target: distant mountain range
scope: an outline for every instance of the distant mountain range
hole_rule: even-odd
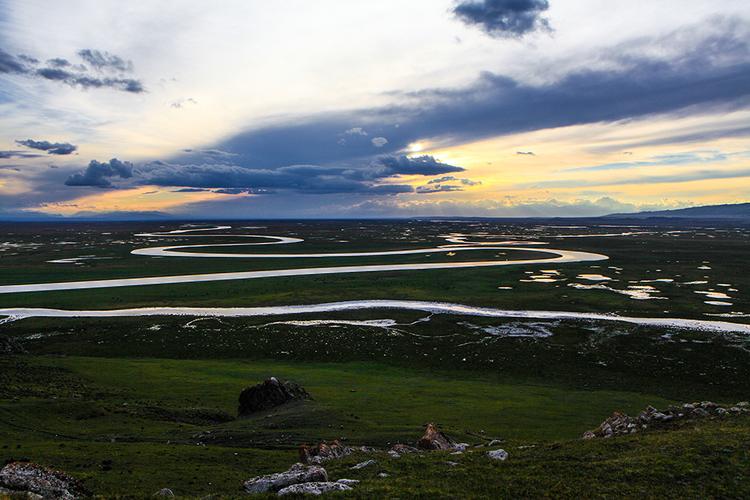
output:
[[[629,213],[611,214],[604,217],[608,218],[637,219],[666,218],[695,219],[746,219],[750,220],[750,203],[741,203],[739,204],[730,204],[703,206],[680,209],[656,211],[649,211],[634,213]]]

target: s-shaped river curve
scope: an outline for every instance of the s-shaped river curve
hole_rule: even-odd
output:
[[[278,254],[241,253],[237,254],[189,252],[175,251],[180,248],[192,248],[226,246],[241,246],[297,243],[303,239],[262,235],[206,235],[184,234],[191,232],[227,229],[231,226],[220,226],[215,228],[185,229],[167,232],[143,233],[137,236],[157,237],[214,236],[228,237],[265,238],[273,241],[263,242],[202,245],[186,245],[166,247],[153,247],[137,249],[130,252],[137,255],[154,256],[219,258],[311,258],[356,257],[421,254],[452,251],[499,250],[516,250],[537,251],[543,254],[556,256],[521,260],[448,262],[322,267],[180,275],[64,282],[8,285],[0,286],[0,294],[51,291],[190,283],[281,277],[355,273],[488,267],[556,263],[589,262],[607,260],[608,256],[594,253],[546,248],[540,250],[528,248],[529,242],[507,241],[489,245],[485,244],[448,245],[422,249],[370,252]]]

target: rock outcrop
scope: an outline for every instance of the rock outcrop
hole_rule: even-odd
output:
[[[740,402],[733,406],[726,408],[709,401],[686,403],[681,406],[671,406],[661,411],[651,406],[648,407],[637,416],[633,417],[620,412],[614,412],[612,416],[603,421],[596,429],[583,433],[583,439],[605,438],[636,433],[651,428],[659,428],[670,422],[681,420],[736,415],[750,412],[750,404],[746,402]]]
[[[343,445],[340,441],[336,440],[329,442],[322,442],[314,446],[301,445],[299,449],[300,462],[308,464],[320,464],[329,460],[341,458],[349,455],[355,451],[354,449]]]
[[[244,482],[244,488],[247,493],[276,493],[280,496],[291,495],[319,495],[330,492],[351,490],[360,480],[350,479],[341,479],[337,481],[329,481],[327,473],[324,468],[315,465],[309,466],[298,463],[285,472],[256,477]]]
[[[0,471],[0,489],[8,490],[13,493],[25,493],[29,496],[38,495],[44,498],[52,498],[62,500],[71,500],[88,495],[81,482],[63,472],[52,469],[28,462],[11,462],[3,467]]]
[[[439,430],[436,425],[432,423],[428,423],[425,428],[425,432],[421,439],[417,443],[417,448],[425,450],[451,450],[455,449],[455,443],[446,435]]]
[[[328,476],[326,470],[318,466],[307,466],[298,462],[285,472],[255,477],[244,482],[244,488],[247,493],[261,493],[276,492],[289,486],[305,483],[328,483]]]
[[[363,462],[361,462],[350,467],[350,469],[355,470],[357,470],[377,464],[376,460],[371,459]]]
[[[487,454],[491,459],[503,461],[507,460],[509,456],[508,452],[502,449],[498,449],[496,450],[492,450],[487,452]]]
[[[239,416],[245,416],[256,412],[270,409],[282,405],[291,401],[309,399],[311,398],[310,394],[303,388],[294,382],[286,381],[281,382],[273,376],[263,382],[254,386],[244,389],[239,396],[239,405],[238,412]]]
[[[348,491],[352,490],[351,486],[340,482],[310,482],[308,483],[296,484],[284,488],[277,492],[279,496],[292,495],[319,495],[330,492],[339,491]]]
[[[414,453],[418,453],[419,449],[415,447],[403,444],[394,444],[387,453],[394,458],[397,458],[404,454]]]

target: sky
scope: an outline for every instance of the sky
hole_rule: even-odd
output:
[[[447,216],[584,216],[750,201],[750,2],[739,0],[659,0],[652,2],[614,2],[607,0],[385,0],[374,2],[338,0],[181,0],[115,2],[107,0],[0,0],[0,219],[99,217],[104,218],[321,218]]]

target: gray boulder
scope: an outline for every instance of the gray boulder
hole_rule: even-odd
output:
[[[377,463],[375,460],[371,459],[357,464],[349,468],[353,470],[358,470],[366,467],[374,465]]]
[[[255,477],[244,482],[244,488],[247,493],[257,493],[276,492],[289,486],[302,483],[319,482],[328,482],[328,476],[326,470],[319,466],[307,466],[298,462],[285,472],[278,473]]]
[[[53,498],[61,500],[73,500],[87,494],[81,482],[62,472],[47,468],[33,463],[23,462],[11,462],[0,470],[0,487],[14,493],[26,493],[30,498],[35,494],[47,498]]]
[[[338,480],[335,482],[349,486],[353,486],[361,482],[360,481],[360,480],[343,478]]]
[[[502,449],[498,449],[496,450],[492,450],[487,452],[487,454],[491,459],[503,461],[507,460],[509,456],[508,452]]]
[[[349,491],[353,489],[348,485],[338,482],[329,482],[310,482],[288,486],[278,491],[278,496],[293,495],[319,495],[330,492],[339,491]]]

